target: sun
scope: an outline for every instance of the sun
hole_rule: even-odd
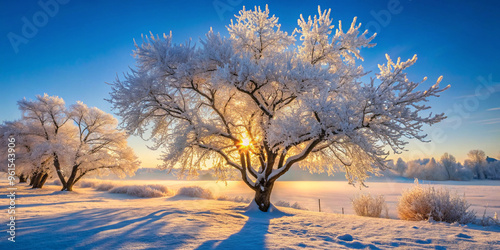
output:
[[[245,137],[241,139],[241,141],[240,145],[244,147],[247,147],[251,145],[251,140],[249,138]]]

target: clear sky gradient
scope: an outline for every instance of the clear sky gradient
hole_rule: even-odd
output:
[[[229,35],[225,27],[242,7],[252,8],[256,5],[265,6],[265,1],[216,0],[212,1],[100,1],[54,0],[35,1],[0,1],[0,85],[1,89],[0,106],[0,121],[19,119],[21,115],[16,102],[23,98],[33,99],[36,95],[45,93],[62,97],[69,105],[79,100],[91,106],[95,106],[107,112],[112,112],[109,103],[105,101],[111,89],[107,84],[135,65],[131,55],[134,48],[133,38],[140,43],[142,34],[160,34],[172,31],[176,44],[192,38],[195,43],[211,28],[225,36]],[[498,47],[500,39],[500,20],[498,16],[500,1],[418,1],[414,0],[362,1],[331,1],[269,1],[270,12],[280,18],[282,29],[291,33],[296,26],[301,12],[305,17],[317,14],[318,4],[324,9],[330,8],[337,28],[337,20],[342,20],[344,27],[348,27],[355,15],[370,33],[377,32],[376,47],[363,50],[365,69],[377,72],[377,64],[385,63],[385,53],[389,54],[394,60],[400,57],[405,60],[417,53],[419,60],[408,72],[410,80],[419,81],[426,75],[429,79],[424,85],[429,88],[440,75],[444,76],[442,87],[451,84],[451,88],[438,99],[433,99],[430,104],[434,113],[445,112],[449,118],[445,122],[425,129],[433,142],[426,144],[411,141],[402,157],[407,160],[420,157],[440,157],[445,151],[453,154],[462,162],[470,149],[482,149],[491,157],[500,157],[500,51]],[[130,143],[140,157],[144,167],[154,167],[161,152],[149,150],[140,138],[130,137]]]

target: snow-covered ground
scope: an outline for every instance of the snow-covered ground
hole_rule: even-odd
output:
[[[352,209],[351,200],[356,194],[363,193],[369,193],[373,195],[384,195],[386,201],[388,205],[389,213],[389,218],[397,218],[396,207],[397,201],[404,189],[411,188],[414,184],[413,180],[403,179],[397,181],[383,182],[366,182],[367,188],[354,187],[345,181],[292,181],[276,182],[273,191],[271,201],[276,202],[281,200],[292,203],[297,202],[303,207],[311,211],[319,211],[318,200],[321,199],[321,209],[324,212],[335,213],[341,213],[343,207],[345,214],[354,214]],[[444,187],[461,196],[465,195],[466,200],[471,204],[471,208],[476,211],[481,217],[486,207],[486,215],[493,216],[495,211],[500,215],[500,181],[488,180],[486,181],[420,181],[420,185],[431,185],[435,187]],[[226,186],[225,182],[205,181],[186,181],[128,180],[126,181],[112,181],[118,184],[123,183],[129,185],[159,184],[176,189],[183,186],[196,185],[211,190],[215,196],[224,196],[232,197],[241,196],[249,198],[253,198],[254,192],[241,181],[228,181]]]
[[[227,201],[209,200],[178,196],[153,198],[138,198],[127,195],[96,191],[90,188],[76,188],[74,192],[60,192],[58,186],[48,185],[40,190],[33,190],[24,185],[17,185],[16,232],[16,243],[9,242],[5,233],[0,242],[0,249],[145,249],[283,249],[356,249],[419,248],[440,249],[500,249],[500,227],[485,227],[474,225],[463,226],[444,223],[413,222],[390,219],[366,218],[347,214],[323,213],[278,207],[279,211],[265,214],[258,211],[246,211],[246,204]],[[275,187],[273,200],[297,201],[311,210],[317,210],[317,198],[321,198],[323,211],[338,212],[340,208],[335,203],[345,206],[346,212],[350,211],[349,198],[359,190],[341,182],[280,182]],[[465,192],[467,199],[480,207],[489,203],[491,211],[499,208],[499,187],[493,182],[477,182],[453,183],[447,182],[447,186],[461,193]],[[195,182],[200,186],[211,189],[216,195],[252,195],[243,184],[229,181],[227,189],[223,183]],[[374,194],[385,194],[388,201],[395,201],[402,188],[410,187],[411,183],[369,183],[370,188],[360,192],[369,191]],[[191,182],[173,181],[161,183],[174,189],[194,183]],[[7,229],[7,198],[2,198],[1,210],[6,212],[0,222]],[[0,196],[7,197],[6,182],[0,182]],[[146,181],[134,182],[127,181],[127,184],[140,184]]]

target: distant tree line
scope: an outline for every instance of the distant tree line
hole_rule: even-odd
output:
[[[472,150],[468,153],[468,157],[463,163],[457,162],[455,157],[453,155],[446,153],[442,155],[440,159],[430,158],[419,159],[406,162],[399,157],[396,163],[390,162],[388,166],[399,175],[410,178],[416,178],[424,180],[456,180],[460,181],[476,179],[500,179],[500,161],[485,155],[484,151],[480,150]]]

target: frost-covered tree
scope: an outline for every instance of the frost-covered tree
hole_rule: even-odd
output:
[[[395,168],[399,175],[403,176],[405,173],[408,167],[406,162],[401,158],[399,157],[397,160]]]
[[[456,180],[458,176],[457,177],[458,169],[458,165],[454,156],[447,153],[444,153],[440,160],[440,164],[443,166],[446,171],[449,180]]]
[[[14,121],[12,122],[8,121],[0,125],[0,141],[2,142],[0,145],[0,150],[3,152],[8,152],[9,139],[13,138],[15,141],[14,153],[16,158],[15,163],[15,173],[18,178],[20,183],[26,182],[28,178],[32,180],[34,179],[29,177],[33,174],[33,170],[38,166],[32,165],[32,161],[29,160],[33,151],[32,146],[34,142],[32,141],[30,137],[22,136],[26,131],[29,126],[28,124],[24,124],[20,121]],[[7,162],[8,154],[0,154],[0,162]],[[0,164],[0,171],[7,172],[8,168],[8,164]]]
[[[76,142],[74,146],[71,150],[71,158],[72,162],[69,173],[65,178],[60,178],[64,190],[72,191],[73,185],[88,173],[97,174],[102,174],[111,171],[119,176],[129,175],[133,175],[139,166],[139,163],[133,151],[127,144],[128,135],[123,131],[117,130],[117,121],[113,116],[102,111],[95,107],[91,108],[81,102],[72,106],[70,111],[69,116],[79,130],[76,136]]]
[[[402,150],[406,143],[405,138],[426,139],[420,128],[425,124],[431,125],[445,119],[444,115],[422,115],[421,111],[429,109],[423,102],[443,91],[437,86],[441,79],[425,91],[416,90],[422,82],[411,82],[403,71],[416,62],[416,56],[406,61],[392,61],[387,55],[387,63],[379,66],[380,71],[366,83],[361,79],[368,74],[359,63],[363,59],[360,54],[360,48],[374,46],[371,42],[374,37],[366,37],[367,31],[361,33],[355,18],[345,33],[340,23],[335,30],[329,11],[319,11],[319,15],[305,19],[301,16],[296,29],[291,35],[282,30],[277,17],[270,16],[268,8],[257,7],[253,10],[242,9],[228,27],[230,38],[222,37],[210,30],[197,46],[190,43],[174,44],[170,35],[144,37],[142,45],[136,44],[135,56],[138,67],[113,83],[110,101],[129,132],[152,138],[156,148],[164,147],[163,168],[181,168],[181,173],[196,174],[196,170],[206,167],[214,168],[219,178],[224,179],[230,168],[239,172],[241,178],[255,193],[255,202],[263,212],[270,207],[270,197],[275,181],[296,164],[314,171],[331,173],[336,170],[344,169],[350,183],[363,182],[370,173],[384,167],[388,145],[394,153]]]
[[[475,179],[484,179],[486,178],[485,174],[486,162],[486,156],[483,150],[470,150],[468,154],[468,159],[466,159],[464,164],[469,167],[472,171]]]
[[[65,146],[71,141],[74,128],[68,122],[68,118],[64,101],[62,98],[49,96],[46,94],[43,96],[37,96],[36,100],[30,100],[24,99],[18,102],[18,106],[22,113],[22,117],[19,122],[24,126],[22,130],[17,137],[22,140],[29,141],[30,154],[21,160],[30,161],[33,168],[31,178],[31,184],[33,188],[41,188],[45,182],[54,172],[59,175],[63,174],[60,170],[61,161],[64,162],[65,157],[68,147]]]
[[[0,128],[2,138],[13,137],[17,140],[16,146],[17,154],[16,164],[20,167],[19,172],[30,175],[32,188],[41,188],[47,179],[56,173],[61,182],[64,190],[71,191],[74,184],[84,176],[88,174],[105,174],[110,171],[119,175],[127,174],[132,175],[139,166],[137,158],[131,148],[127,146],[127,136],[125,132],[117,129],[117,120],[110,115],[96,108],[90,108],[80,102],[67,109],[64,100],[58,96],[38,95],[35,100],[28,100],[24,99],[18,102],[19,107],[23,114],[19,121],[4,123]]]

